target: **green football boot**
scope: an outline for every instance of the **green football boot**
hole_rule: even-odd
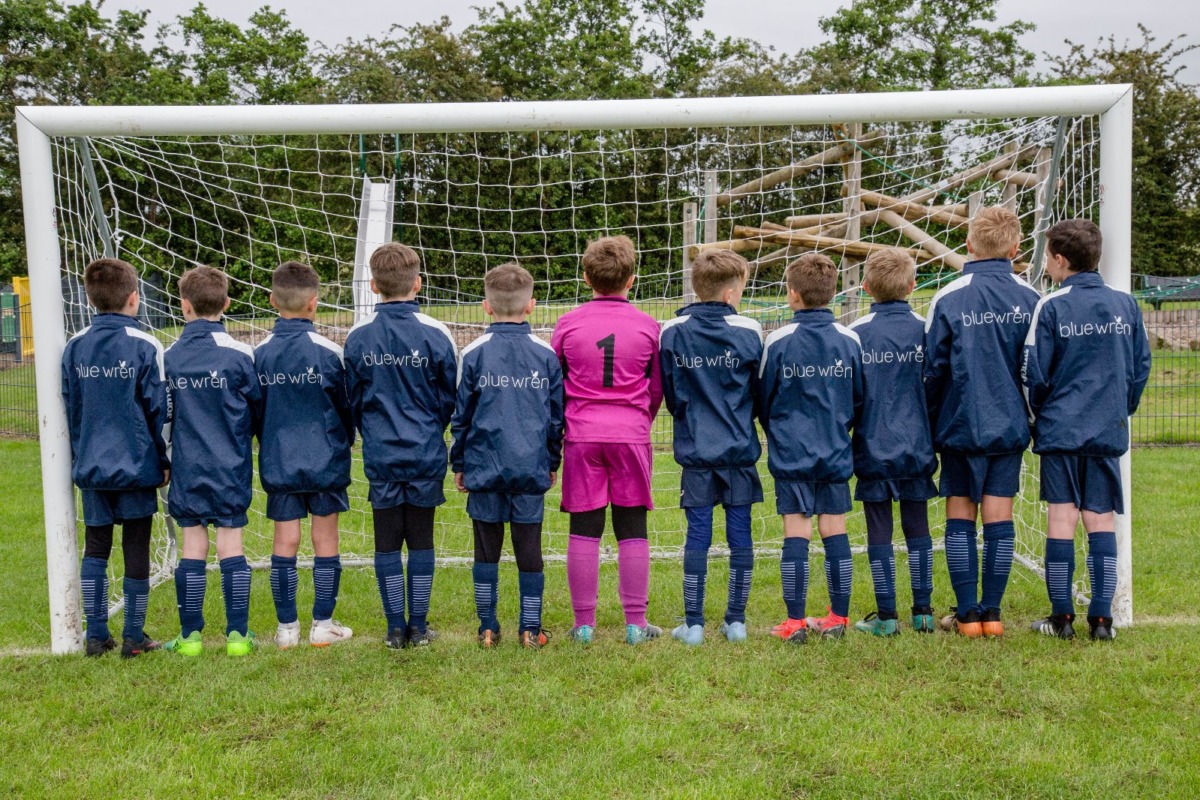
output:
[[[899,632],[898,621],[895,619],[883,619],[879,617],[877,612],[871,612],[867,617],[860,621],[855,623],[855,629],[859,631],[880,637],[896,636]]]
[[[227,634],[226,654],[231,657],[239,657],[251,654],[256,648],[255,634],[249,631],[244,635],[235,631]]]
[[[187,637],[179,636],[169,641],[162,646],[164,650],[184,656],[189,657],[197,657],[201,655],[203,648],[201,633],[198,631],[192,631]]]

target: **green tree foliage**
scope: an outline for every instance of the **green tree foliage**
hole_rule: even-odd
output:
[[[1196,211],[1200,200],[1200,99],[1196,85],[1183,81],[1180,58],[1200,46],[1184,44],[1179,36],[1160,44],[1145,27],[1139,26],[1142,41],[1135,46],[1110,36],[1090,48],[1070,41],[1068,54],[1052,59],[1053,79],[1065,83],[1132,83],[1134,88],[1133,185],[1133,272],[1157,275],[1190,275],[1200,272],[1200,217]]]

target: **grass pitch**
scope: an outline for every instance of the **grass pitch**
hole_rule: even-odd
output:
[[[1135,606],[1141,625],[1122,632],[1113,646],[1047,640],[1025,630],[1027,621],[1047,608],[1042,585],[1015,571],[1005,611],[1010,633],[1003,641],[969,642],[945,635],[877,640],[862,635],[791,648],[765,635],[782,614],[777,561],[759,560],[750,602],[751,640],[735,648],[715,634],[724,600],[725,562],[713,560],[709,580],[709,638],[693,650],[668,640],[632,649],[622,643],[614,564],[602,568],[599,640],[586,651],[563,640],[571,618],[563,567],[547,568],[546,625],[557,637],[543,652],[523,652],[514,645],[516,568],[502,566],[501,599],[506,638],[495,653],[476,649],[469,569],[445,568],[436,577],[432,619],[444,636],[427,651],[390,652],[379,644],[383,623],[371,571],[346,570],[337,616],[356,630],[355,641],[331,649],[278,652],[268,645],[250,659],[225,658],[219,586],[209,583],[205,657],[188,661],[160,653],[130,661],[49,656],[37,444],[0,440],[0,649],[1,792],[27,796],[244,795],[302,797],[488,796],[505,797],[987,797],[1194,796],[1200,783],[1200,636],[1200,564],[1193,541],[1200,522],[1196,480],[1200,449],[1143,449],[1135,452]],[[682,606],[680,564],[663,561],[652,566],[651,619],[669,628]],[[152,592],[148,630],[163,638],[176,630],[173,592],[166,585]],[[255,573],[251,626],[268,641],[275,623],[265,574]],[[852,613],[858,617],[873,607],[866,562],[858,559]],[[935,605],[942,611],[951,604],[943,557],[937,555]],[[814,558],[810,611],[824,607],[821,559]],[[302,621],[311,598],[310,572],[301,576]],[[900,604],[907,604],[907,575],[899,559]]]

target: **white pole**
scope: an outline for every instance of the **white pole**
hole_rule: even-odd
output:
[[[1100,224],[1104,241],[1100,270],[1107,284],[1120,291],[1130,292],[1132,287],[1131,264],[1133,101],[1133,89],[1128,89],[1112,107],[1101,115],[1100,178],[1101,207]],[[1116,626],[1130,626],[1133,622],[1132,570],[1132,517],[1131,456],[1127,451],[1120,460],[1125,512],[1116,516],[1117,564],[1117,580],[1113,604],[1113,619]]]
[[[71,449],[65,409],[61,399],[61,359],[65,344],[63,300],[60,281],[60,256],[50,140],[19,111],[16,115],[34,334],[36,386],[40,440],[52,651],[57,654],[82,651],[82,609],[74,494],[71,477]]]

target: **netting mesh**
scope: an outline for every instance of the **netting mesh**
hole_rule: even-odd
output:
[[[620,232],[633,238],[641,257],[632,300],[661,321],[690,299],[686,263],[703,247],[725,247],[744,253],[753,267],[741,310],[771,330],[789,320],[782,280],[785,265],[803,252],[825,250],[841,265],[844,283],[833,307],[846,323],[867,310],[870,300],[858,290],[859,264],[876,247],[903,247],[914,254],[920,269],[913,307],[923,312],[938,287],[956,276],[966,258],[966,223],[979,205],[1006,203],[1019,214],[1025,233],[1019,260],[1027,269],[1038,250],[1038,233],[1058,218],[1099,216],[1099,124],[1095,117],[828,126],[332,136],[116,137],[54,140],[68,335],[87,325],[90,313],[81,288],[84,265],[107,252],[131,262],[143,277],[143,321],[166,345],[176,338],[184,324],[175,297],[178,277],[196,263],[217,266],[229,274],[233,299],[226,325],[235,338],[255,344],[275,323],[268,301],[271,271],[284,259],[311,263],[323,278],[317,330],[340,344],[355,319],[354,264],[362,233],[364,181],[393,184],[391,238],[416,247],[424,261],[423,311],[447,323],[461,347],[483,331],[482,277],[487,269],[515,258],[534,274],[539,303],[530,322],[547,339],[558,316],[588,297],[579,259],[589,239]],[[649,520],[652,551],[660,557],[680,554],[686,525],[678,506],[679,470],[671,455],[671,422],[664,409],[653,428],[655,509]],[[1037,500],[1036,463],[1029,455],[1017,504],[1017,561],[1036,571],[1042,559],[1043,510]],[[356,445],[350,510],[341,520],[343,558],[368,560],[374,550],[365,482]],[[473,544],[463,501],[448,486],[449,503],[438,512],[437,554],[444,561],[469,561]],[[763,458],[760,465],[768,498],[754,511],[754,536],[766,553],[774,553],[783,536]],[[266,499],[257,486],[245,543],[250,559],[263,563],[271,552],[272,525],[263,514]],[[566,553],[567,523],[555,488],[546,498],[545,548],[551,560]],[[166,520],[156,526],[156,580],[169,576],[174,556]],[[861,512],[849,518],[852,543],[866,545]],[[930,516],[940,531],[941,506],[935,503]]]

